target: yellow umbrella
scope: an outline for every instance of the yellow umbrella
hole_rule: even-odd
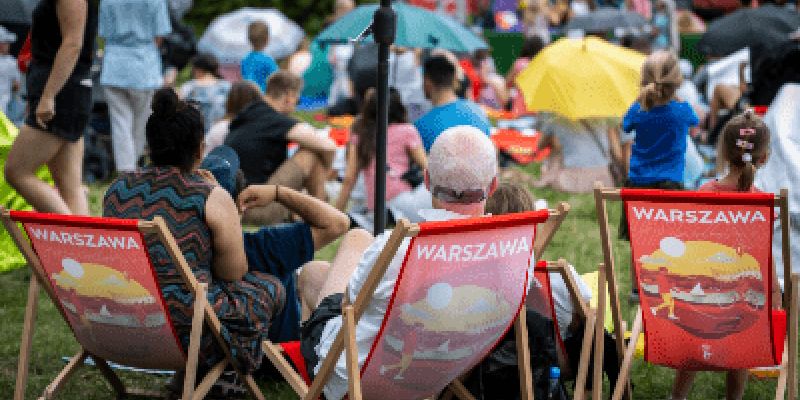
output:
[[[640,70],[645,57],[637,52],[617,46],[598,38],[590,37],[581,39],[562,38],[542,50],[518,76],[516,82],[524,96],[527,107],[533,111],[543,111],[556,113],[573,120],[598,117],[621,117],[638,95],[640,87]]]

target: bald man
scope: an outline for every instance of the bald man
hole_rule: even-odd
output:
[[[373,239],[368,232],[358,229],[349,232],[344,238],[332,263],[318,262],[307,264],[301,273],[300,284],[304,302],[316,306],[301,332],[301,350],[308,366],[310,376],[315,376],[321,365],[342,325],[341,308],[343,293],[348,289],[350,303],[354,302],[379,255],[385,246],[391,232],[386,232]],[[440,134],[431,148],[428,160],[428,169],[425,174],[425,183],[432,196],[433,209],[422,210],[418,213],[425,221],[443,221],[484,215],[486,199],[493,193],[497,186],[496,150],[490,139],[480,129],[463,125],[450,128]],[[364,313],[359,320],[356,329],[359,365],[363,365],[376,336],[395,285],[400,268],[411,239],[406,238],[396,253]],[[323,392],[328,400],[340,400],[348,391],[347,374],[343,354]]]

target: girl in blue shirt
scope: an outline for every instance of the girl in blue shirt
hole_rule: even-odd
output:
[[[642,67],[642,88],[639,96],[624,116],[622,127],[625,132],[635,132],[631,153],[628,176],[626,187],[670,189],[683,189],[683,179],[688,132],[690,127],[698,124],[699,120],[689,104],[675,99],[675,94],[683,80],[678,59],[673,53],[666,51],[657,51],[648,56]],[[620,229],[620,236],[627,239],[627,222],[623,213]]]

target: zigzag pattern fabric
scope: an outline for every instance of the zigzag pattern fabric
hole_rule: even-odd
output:
[[[124,174],[111,184],[104,198],[104,215],[110,217],[152,220],[157,215],[164,219],[198,281],[208,283],[208,298],[222,323],[222,336],[228,343],[234,358],[245,373],[257,368],[264,357],[259,343],[265,340],[269,325],[274,315],[282,309],[285,298],[284,289],[276,278],[266,273],[248,272],[239,282],[214,281],[211,276],[212,250],[211,233],[205,221],[205,203],[213,188],[196,173],[183,173],[177,168],[155,167],[132,173]],[[193,297],[184,284],[165,247],[156,238],[145,236],[150,257],[177,333],[184,349],[188,348],[191,325]],[[201,364],[209,368],[223,359],[224,354],[206,329],[203,336],[200,353]]]

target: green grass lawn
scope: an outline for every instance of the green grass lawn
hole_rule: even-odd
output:
[[[535,190],[535,196],[547,199],[551,207],[561,201],[567,201],[573,206],[569,215],[544,255],[544,259],[566,258],[581,273],[595,270],[602,257],[593,195],[569,195],[548,190]],[[63,366],[60,357],[74,354],[78,348],[68,328],[48,298],[42,292],[38,310],[27,394],[27,398],[36,398]],[[0,398],[10,398],[14,388],[21,331],[30,274],[26,268],[0,275],[0,331],[4,339],[0,344]],[[670,370],[636,361],[633,374],[635,399],[668,399],[673,374]],[[86,368],[80,370],[62,393],[61,399],[111,399],[111,389],[95,369]],[[614,241],[617,268],[617,278],[621,289],[623,314],[629,318],[635,310],[626,299],[630,289],[630,280],[627,270],[630,255],[627,243]],[[691,399],[724,399],[724,373],[701,373],[694,387]],[[774,398],[775,380],[760,381],[750,380],[745,399],[763,399]],[[273,380],[261,380],[262,387],[268,399],[290,399],[295,398],[288,386]],[[142,374],[122,373],[123,380],[136,386],[153,389],[162,386],[166,378],[146,376]],[[103,186],[93,186],[91,193],[91,207],[94,214],[99,214]],[[611,205],[612,237],[615,237],[620,210],[618,205]],[[334,243],[316,254],[318,259],[331,259],[338,244]],[[528,172],[536,173],[532,167]]]

